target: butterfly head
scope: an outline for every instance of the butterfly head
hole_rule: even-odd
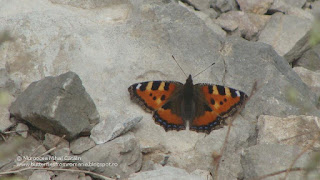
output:
[[[193,82],[192,77],[193,76],[189,75],[186,81],[185,85],[193,85]]]
[[[192,77],[190,74],[187,79],[185,84],[184,85],[184,96],[190,98],[192,98],[193,90],[193,82]]]

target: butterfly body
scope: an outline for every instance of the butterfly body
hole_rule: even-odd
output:
[[[243,102],[247,95],[240,91],[230,88],[222,86],[209,84],[193,84],[192,76],[190,74],[185,84],[173,81],[151,81],[138,83],[131,85],[128,89],[132,99],[141,105],[145,110],[153,112],[153,118],[157,124],[161,125],[166,130],[182,130],[186,129],[186,124],[188,120],[190,125],[190,130],[209,133],[224,121],[221,121],[235,113],[238,108]]]

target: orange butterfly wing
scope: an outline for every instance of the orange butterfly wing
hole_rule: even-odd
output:
[[[244,100],[248,97],[245,93],[235,89],[218,85],[202,84],[196,84],[195,89],[199,92],[199,98],[204,107],[204,112],[193,119],[190,129],[196,131],[204,131],[209,132],[216,126],[220,124],[222,120],[233,115],[239,108],[243,104]]]
[[[134,84],[129,87],[128,90],[131,96],[131,98],[144,108],[145,110],[150,111],[154,111],[153,117],[156,123],[162,126],[166,131],[172,129],[178,130],[185,129],[185,123],[179,114],[179,110],[172,104],[176,103],[172,101],[172,96],[178,92],[182,88],[183,84],[178,82],[170,81],[151,81],[147,82],[143,82]]]

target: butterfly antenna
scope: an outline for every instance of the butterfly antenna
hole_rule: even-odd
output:
[[[179,67],[186,77],[187,77],[186,73],[185,73],[179,64],[176,60],[174,56],[172,54],[172,57],[176,63]]]
[[[208,69],[216,63],[212,63],[211,65],[197,74],[192,78],[194,78],[200,74]]]

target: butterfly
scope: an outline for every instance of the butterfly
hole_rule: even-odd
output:
[[[189,121],[189,129],[193,131],[210,133],[211,131],[224,122],[223,120],[233,115],[248,97],[244,92],[231,88],[223,86],[203,83],[193,84],[192,76],[190,74],[185,84],[174,81],[152,81],[142,82],[131,85],[128,89],[132,100],[136,102],[149,112],[153,112],[153,118],[157,124],[161,125],[166,131],[171,130],[185,130],[187,121]]]

